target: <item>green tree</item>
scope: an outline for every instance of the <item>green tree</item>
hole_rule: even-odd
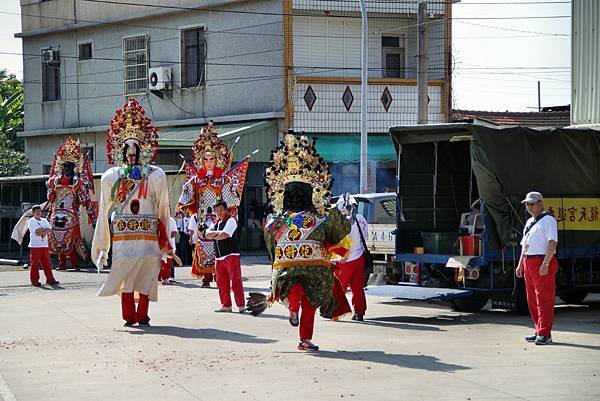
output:
[[[26,174],[30,171],[23,151],[24,147],[24,143],[23,139],[17,137],[17,133],[24,129],[23,94],[23,85],[21,81],[17,79],[15,75],[9,73],[5,70],[0,70],[0,176],[10,176]]]

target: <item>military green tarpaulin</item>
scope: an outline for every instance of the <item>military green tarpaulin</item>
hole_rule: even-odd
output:
[[[454,138],[471,141],[471,167],[476,178],[479,195],[483,199],[488,217],[487,224],[490,248],[499,249],[509,241],[518,239],[527,215],[520,201],[528,191],[540,191],[548,198],[600,198],[600,132],[590,129],[533,129],[521,127],[494,128],[468,124],[444,124],[422,126],[394,127],[390,129],[397,151],[402,144],[403,158],[414,143],[446,142]],[[563,256],[591,256],[600,254],[600,231],[560,231],[559,250]]]
[[[492,218],[491,237],[492,245],[506,244],[510,237],[512,228],[521,232],[522,226],[513,209],[523,216],[523,208],[519,202],[528,191],[538,191],[548,198],[557,198],[600,197],[600,132],[589,129],[551,129],[539,130],[522,127],[498,129],[473,126],[471,130],[475,138],[471,145],[472,167],[478,182],[480,193],[486,204],[486,210]],[[600,254],[600,230],[598,231],[560,231],[559,246],[564,256],[588,256]]]

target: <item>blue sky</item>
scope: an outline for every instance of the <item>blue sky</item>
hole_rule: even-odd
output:
[[[533,2],[541,0],[464,0],[453,6],[453,55],[454,59],[453,90],[454,108],[499,111],[535,111],[537,107],[537,80],[541,81],[541,105],[545,106],[570,104],[570,18],[534,19],[471,19],[476,18],[561,16],[570,15],[571,7],[569,3],[549,4],[508,4]],[[19,16],[0,13],[0,52],[21,53],[21,41],[12,36],[21,30]],[[2,54],[0,66],[22,78],[22,56]],[[20,9],[18,0],[1,0],[0,12],[18,13]],[[470,3],[501,3],[506,4],[474,4]]]

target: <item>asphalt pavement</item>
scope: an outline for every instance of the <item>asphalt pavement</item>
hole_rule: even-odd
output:
[[[200,289],[200,283],[189,276],[189,268],[178,268],[174,285],[159,287],[159,302],[150,304],[151,328],[123,328],[118,297],[98,298],[96,294],[107,273],[97,274],[94,270],[55,272],[61,286],[36,288],[28,286],[28,272],[15,268],[2,268],[0,272],[0,401],[23,400],[183,400],[334,400],[600,400],[600,296],[590,295],[583,305],[557,305],[553,345],[540,346],[524,343],[524,337],[533,333],[529,317],[489,309],[475,314],[453,312],[446,306],[394,301],[384,297],[369,296],[366,320],[363,324],[346,319],[335,323],[317,317],[314,340],[322,349],[314,354],[296,350],[297,330],[289,325],[285,308],[277,303],[259,317],[236,313],[218,314],[212,311],[219,306],[217,289]],[[243,259],[245,291],[268,292],[270,268],[262,257]]]

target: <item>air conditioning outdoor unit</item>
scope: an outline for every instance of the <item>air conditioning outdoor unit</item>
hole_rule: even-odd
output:
[[[59,61],[59,55],[58,51],[51,49],[47,49],[42,51],[42,61],[48,63],[52,62]]]
[[[162,90],[171,88],[171,77],[172,75],[170,66],[164,66],[160,67],[154,67],[149,69],[148,77],[150,90]]]

